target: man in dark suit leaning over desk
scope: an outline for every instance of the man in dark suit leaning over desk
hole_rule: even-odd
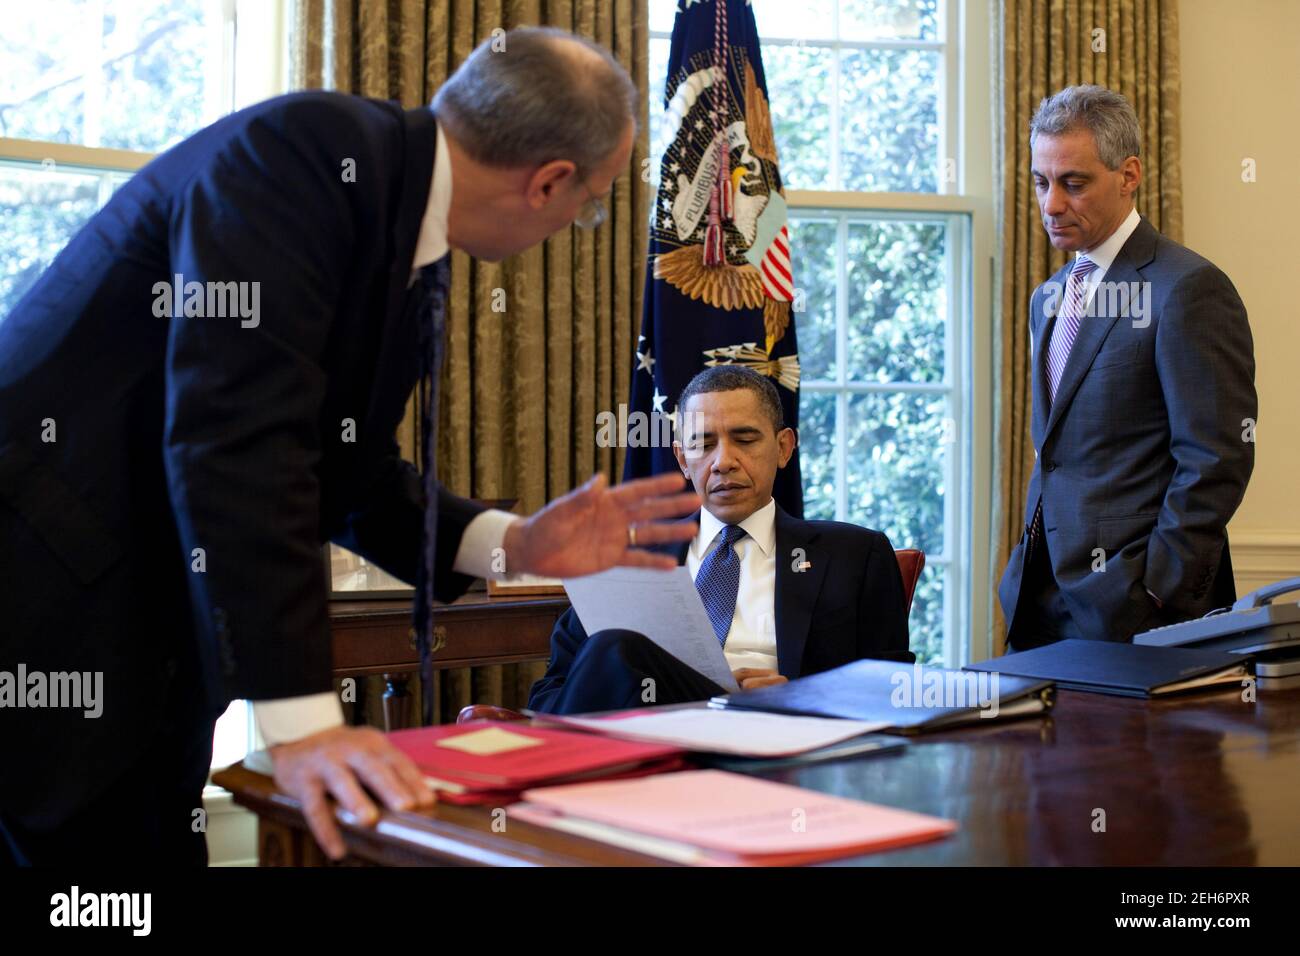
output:
[[[1244,305],[1227,276],[1210,262],[1158,233],[1135,209],[1134,198],[1141,181],[1140,130],[1133,108],[1122,96],[1100,86],[1065,88],[1042,103],[1031,124],[1032,175],[1044,227],[1053,246],[1077,255],[1031,297],[1029,316],[1032,344],[1032,437],[1037,456],[1029,485],[1023,537],[1011,556],[999,589],[1012,649],[1021,650],[1067,638],[1126,641],[1143,630],[1196,617],[1235,601],[1235,592],[1226,527],[1244,494],[1253,467],[1257,409],[1252,340]]]
[[[891,543],[885,534],[842,522],[795,520],[776,505],[771,493],[777,470],[789,461],[797,441],[793,430],[784,426],[779,398],[771,380],[755,372],[734,366],[717,366],[701,372],[684,389],[677,407],[682,413],[674,448],[679,463],[703,500],[698,535],[670,551],[690,570],[730,666],[743,689],[751,689],[830,669],[864,657],[913,662],[908,646],[907,610],[900,570]],[[632,630],[607,630],[588,636],[572,608],[555,625],[548,673],[532,687],[529,706],[536,711],[564,714],[701,700],[726,691]]]
[[[433,795],[414,764],[373,728],[346,727],[334,693],[323,542],[342,543],[417,587],[417,626],[427,636],[431,597],[451,601],[504,552],[511,571],[575,576],[619,565],[673,565],[643,546],[690,538],[694,526],[667,521],[699,506],[676,475],[608,488],[601,477],[527,518],[489,511],[451,494],[399,456],[394,434],[418,378],[436,383],[451,248],[495,262],[574,224],[595,228],[633,150],[640,93],[609,52],[560,30],[523,29],[483,42],[438,92],[430,109],[320,92],[283,96],[228,116],[161,155],[132,177],[71,241],[0,326],[0,865],[119,861],[171,865],[205,862],[201,796],[211,763],[214,722],[233,699],[250,699],[281,789],[300,801],[311,829],[330,856],[344,853],[330,797],[365,824],[377,819],[376,801],[395,810],[430,804]],[[91,707],[12,705],[12,673],[94,678],[103,692]],[[421,403],[427,466],[433,464],[434,403]]]

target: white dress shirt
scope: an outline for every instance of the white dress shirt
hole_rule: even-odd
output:
[[[1078,253],[1085,256],[1097,266],[1086,280],[1085,307],[1090,304],[1097,288],[1113,263],[1118,254],[1140,223],[1140,216],[1135,207],[1116,230],[1107,239],[1091,250],[1082,250]]]
[[[777,670],[777,650],[774,605],[776,577],[775,500],[770,501],[739,524],[747,533],[735,543],[741,564],[740,577],[736,604],[724,649],[729,666],[733,669],[744,667]],[[720,543],[724,523],[705,508],[701,510],[699,532],[692,540],[686,555],[686,566],[694,580],[705,557]]]
[[[343,723],[340,699],[331,691],[291,698],[254,702],[254,712],[259,730],[267,747],[302,738]],[[445,136],[440,125],[437,129],[435,159],[432,182],[414,253],[411,282],[415,280],[417,270],[438,260],[449,252],[447,229],[452,187],[452,168]],[[493,571],[493,552],[502,546],[506,529],[516,516],[504,511],[488,510],[473,518],[465,529],[454,562],[454,570],[460,574],[501,580],[510,575]]]

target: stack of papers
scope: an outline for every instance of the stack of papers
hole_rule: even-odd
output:
[[[439,800],[454,803],[505,805],[516,800],[525,788],[618,776],[635,776],[678,769],[683,765],[680,748],[668,745],[641,743],[558,730],[533,727],[512,722],[475,721],[465,724],[430,727],[389,733],[388,739],[415,762],[433,788],[439,791]]]
[[[955,832],[956,822],[828,795],[800,788],[717,770],[699,770],[639,779],[551,787],[524,792],[525,801],[507,809],[510,817],[676,862],[697,865],[774,866],[799,865],[894,848],[943,837]]]

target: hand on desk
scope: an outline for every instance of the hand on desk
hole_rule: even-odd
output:
[[[754,668],[738,668],[733,670],[733,675],[742,690],[749,690],[786,683],[788,679],[772,669]]]
[[[274,780],[281,789],[298,800],[315,839],[332,859],[341,859],[347,852],[327,796],[331,796],[366,826],[374,825],[380,814],[364,788],[378,795],[388,809],[407,810],[432,806],[435,798],[415,764],[387,741],[383,734],[374,728],[339,726],[269,749],[274,763]]]
[[[698,524],[660,520],[688,515],[700,508],[700,497],[693,492],[679,493],[685,484],[681,475],[668,474],[627,482],[610,489],[602,473],[572,492],[552,502],[532,516],[517,520],[508,527],[503,544],[507,565],[511,573],[516,571],[548,577],[575,577],[600,572],[616,566],[638,566],[671,570],[678,564],[672,556],[650,553],[641,546],[691,540],[698,530]]]

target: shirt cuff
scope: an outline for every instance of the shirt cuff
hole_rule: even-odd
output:
[[[463,532],[453,566],[455,572],[473,577],[504,581],[515,573],[508,566],[503,547],[506,530],[519,516],[504,511],[492,509],[480,513],[470,521]]]
[[[294,741],[343,724],[342,709],[337,697],[332,691],[290,698],[252,702],[255,718],[266,748]]]

